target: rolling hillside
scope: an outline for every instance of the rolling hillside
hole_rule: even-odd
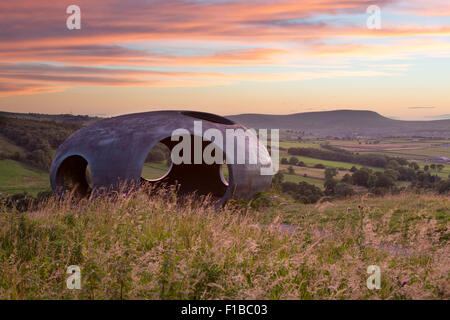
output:
[[[416,136],[437,137],[450,138],[450,120],[420,121],[410,121],[394,120],[383,116],[375,112],[370,111],[350,110],[337,110],[335,111],[300,113],[288,115],[243,114],[227,116],[227,118],[240,123],[250,128],[267,128],[290,129],[321,136],[336,136],[340,137],[347,136],[381,137],[392,136]]]
[[[0,160],[0,194],[9,194],[11,195],[26,192],[31,195],[35,196],[40,192],[50,190],[50,186],[49,177],[47,172],[34,167],[27,164],[12,160],[8,159],[4,160]]]

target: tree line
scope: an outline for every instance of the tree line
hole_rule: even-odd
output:
[[[4,117],[0,117],[0,134],[27,151],[24,153],[16,152],[12,154],[8,153],[0,154],[0,159],[11,159],[26,162],[41,169],[48,170],[51,164],[54,151],[74,132],[81,128],[81,124],[65,123],[60,123],[52,121],[42,121]]]

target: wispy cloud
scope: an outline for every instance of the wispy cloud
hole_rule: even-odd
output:
[[[435,17],[445,16],[449,9],[448,1],[434,0],[427,2],[426,9],[420,1],[392,0],[276,0],[223,0],[219,1],[169,0],[144,1],[140,0],[76,0],[82,11],[82,29],[69,31],[66,27],[66,2],[51,0],[0,1],[0,97],[58,92],[74,86],[170,87],[230,85],[243,83],[288,82],[337,78],[364,78],[405,76],[420,57],[450,57],[450,26]],[[383,8],[383,27],[380,31],[366,29],[366,8],[373,3]],[[408,22],[411,16],[416,18],[415,22]],[[433,23],[417,23],[417,19],[425,21]],[[430,107],[410,107],[417,109]]]

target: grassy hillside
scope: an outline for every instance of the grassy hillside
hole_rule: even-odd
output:
[[[142,192],[111,198],[86,200],[75,205],[69,199],[64,203],[52,200],[34,211],[21,214],[0,207],[0,299],[9,299],[286,299],[449,299],[449,226],[450,198],[442,196],[409,194],[379,198],[356,197],[341,201],[320,203],[315,205],[299,205],[288,198],[263,196],[247,205],[243,203],[230,203],[227,208],[217,211],[207,202],[199,204],[191,199],[176,203],[172,192],[160,192],[152,197]],[[81,268],[82,290],[68,290],[65,285],[67,277],[66,270],[69,265],[77,265]],[[371,264],[381,267],[381,290],[370,290],[366,287],[367,269]]]
[[[3,154],[8,155],[12,155],[16,153],[17,152],[22,155],[26,152],[22,147],[18,146],[12,142],[12,141],[1,135],[0,136],[0,153]]]
[[[15,194],[25,192],[35,196],[40,192],[50,189],[50,185],[48,173],[42,170],[40,170],[29,165],[12,160],[0,160],[0,194],[2,193]]]

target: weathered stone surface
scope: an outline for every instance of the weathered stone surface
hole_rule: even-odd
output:
[[[51,184],[54,191],[60,194],[64,194],[68,178],[77,188],[78,194],[86,196],[94,190],[118,188],[124,182],[141,183],[141,172],[146,158],[151,149],[160,141],[171,149],[179,142],[171,141],[172,132],[176,129],[182,128],[187,130],[194,136],[194,121],[202,121],[203,132],[211,128],[221,130],[226,146],[226,129],[246,129],[246,128],[225,118],[213,114],[184,111],[158,111],[136,114],[132,114],[101,120],[74,133],[60,146],[53,160],[50,173]],[[224,204],[230,197],[243,198],[248,198],[270,187],[272,177],[267,175],[261,175],[260,168],[265,164],[270,167],[272,162],[265,146],[258,142],[255,135],[246,138],[256,143],[240,143],[236,138],[234,157],[236,157],[238,148],[246,148],[246,164],[227,164],[229,171],[229,180],[228,184],[221,176],[221,164],[185,164],[177,165],[173,164],[169,172],[159,180],[148,183],[155,183],[180,184],[180,192],[191,192],[195,191],[199,194],[212,194],[220,199],[220,204]],[[256,164],[248,164],[248,156],[253,153],[260,161]],[[92,184],[88,183],[85,172],[88,164],[92,175]],[[203,148],[210,143],[204,141]],[[263,151],[258,152],[258,148]]]

